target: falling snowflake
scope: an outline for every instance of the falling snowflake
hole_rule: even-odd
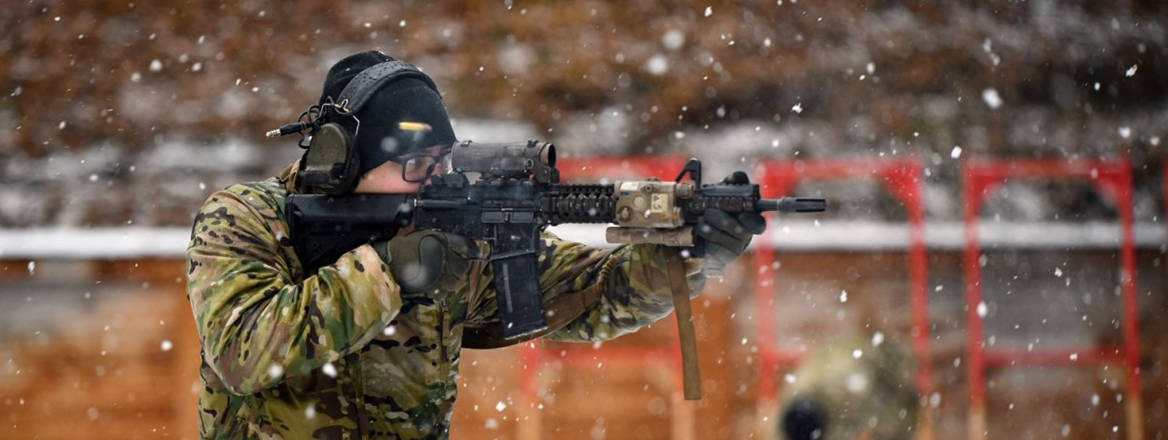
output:
[[[861,373],[856,372],[848,375],[845,379],[845,388],[850,392],[858,394],[864,392],[868,387],[868,377]]]
[[[707,6],[705,9],[704,14],[705,17],[708,17],[712,15],[712,8],[711,6]]]
[[[962,152],[962,148],[959,146],[954,146],[952,150],[951,151],[950,155],[952,159],[957,159],[961,157]]]
[[[1001,98],[998,92],[993,88],[988,88],[982,91],[982,97],[985,103],[992,109],[996,109],[1000,107],[1003,103]]]
[[[160,349],[165,352],[166,351],[170,351],[173,347],[173,343],[169,340],[163,340],[160,345]]]
[[[796,113],[800,115],[803,110],[803,108],[800,101],[800,103],[795,104],[791,109],[791,110]]]
[[[157,59],[155,59],[150,62],[149,68],[151,72],[157,72],[161,70],[163,66],[162,65],[161,61]]]
[[[663,54],[655,54],[646,61],[645,70],[651,74],[658,76],[664,74],[668,71],[668,60]]]
[[[338,373],[334,365],[330,362],[322,365],[322,372],[331,378],[336,378]]]
[[[673,50],[679,49],[684,45],[685,39],[685,34],[681,31],[675,29],[671,29],[665,33],[662,38],[662,42],[666,49]]]
[[[1133,77],[1136,73],[1138,69],[1138,65],[1132,65],[1132,66],[1128,68],[1125,72],[1125,76],[1128,77]]]

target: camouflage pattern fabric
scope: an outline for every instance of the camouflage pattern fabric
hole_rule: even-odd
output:
[[[779,381],[784,387],[776,431],[785,439],[783,424],[790,412],[799,410],[795,407],[812,408],[823,415],[823,425],[819,432],[806,437],[824,440],[908,440],[914,437],[919,402],[914,382],[915,364],[912,354],[906,347],[892,340],[887,340],[882,335],[873,337],[848,336],[840,337],[816,350],[795,372]]]
[[[362,245],[312,274],[305,272],[293,249],[284,212],[284,195],[294,190],[297,162],[267,181],[235,185],[212,194],[196,216],[188,252],[188,295],[202,344],[201,376],[204,386],[199,402],[200,436],[206,439],[247,439],[308,438],[337,439],[447,439],[455,398],[463,327],[498,321],[492,273],[486,261],[474,260],[465,284],[436,299],[404,296],[372,246]],[[602,299],[580,317],[547,337],[563,341],[588,341],[610,339],[635,330],[667,315],[672,308],[664,258],[656,245],[634,245],[605,250],[563,241],[545,232],[543,250],[538,259],[539,283],[545,299],[577,291],[593,283],[606,283]],[[696,261],[686,261],[694,294],[703,284]],[[490,251],[480,242],[480,254]]]

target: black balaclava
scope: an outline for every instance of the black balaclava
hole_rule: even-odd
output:
[[[384,84],[356,115],[360,122],[355,144],[359,161],[358,175],[363,175],[368,171],[403,154],[437,145],[451,145],[457,141],[440,94],[421,80],[407,77]],[[335,101],[350,81],[363,70],[377,64],[394,59],[378,51],[367,51],[348,56],[334,64],[327,73],[319,103],[323,103],[330,97]],[[398,122],[421,122],[429,125],[432,129],[423,136],[402,137],[398,131]]]

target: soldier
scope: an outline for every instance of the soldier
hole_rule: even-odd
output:
[[[435,231],[401,231],[391,239],[361,245],[319,269],[307,270],[294,251],[284,208],[284,196],[304,190],[302,159],[268,180],[234,185],[211,195],[196,216],[188,252],[188,294],[202,344],[201,376],[204,386],[199,405],[201,438],[364,438],[439,439],[448,437],[464,330],[498,322],[491,267],[481,256],[487,254],[486,244]],[[579,317],[544,336],[559,341],[593,341],[609,339],[637,330],[667,315],[672,307],[664,253],[659,245],[628,245],[610,249],[591,248],[544,233],[538,264],[538,283],[545,301],[599,285],[599,299],[578,309]],[[434,172],[441,172],[441,157],[456,140],[440,95],[430,79],[418,72],[380,85],[353,118],[359,125],[345,127],[354,140],[358,179],[352,193],[412,193]],[[709,211],[695,236],[707,249],[706,258],[685,260],[692,293],[703,287],[702,267],[728,264],[744,251],[751,237],[765,229],[765,220],[754,213],[733,217],[721,211]],[[384,66],[393,59],[373,50],[343,58],[327,72],[320,104],[335,103],[350,81],[373,66]],[[406,143],[397,133],[405,124],[430,128]]]
[[[905,440],[913,438],[917,415],[918,401],[917,391],[913,381],[914,363],[911,353],[904,347],[878,334],[872,338],[847,337],[839,338],[815,351],[793,375],[791,383],[784,392],[784,404],[780,411],[779,423],[780,437],[790,440]]]

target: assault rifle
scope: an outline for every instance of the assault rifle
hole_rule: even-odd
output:
[[[319,268],[361,244],[392,238],[400,227],[412,222],[417,229],[434,229],[488,242],[503,339],[514,339],[544,331],[548,326],[537,281],[537,256],[541,246],[540,231],[548,226],[567,223],[617,224],[605,232],[610,243],[658,243],[677,248],[693,246],[693,229],[707,209],[716,208],[730,213],[776,211],[781,212],[823,212],[825,199],[808,198],[761,199],[758,184],[702,184],[701,162],[691,158],[673,183],[654,180],[618,182],[614,184],[560,184],[554,145],[546,142],[474,143],[467,141],[452,146],[448,173],[435,176],[415,194],[356,194],[336,197],[311,194],[294,194],[287,196],[286,209],[295,249],[307,268]],[[692,323],[688,317],[689,295],[683,277],[680,252],[671,249],[668,256],[678,274],[669,274],[683,340],[683,357],[696,357],[696,348],[686,349],[685,339],[692,339]],[[687,367],[687,397],[696,396],[689,388],[690,372]],[[691,371],[696,381],[696,358]],[[681,181],[688,174],[691,181]]]

